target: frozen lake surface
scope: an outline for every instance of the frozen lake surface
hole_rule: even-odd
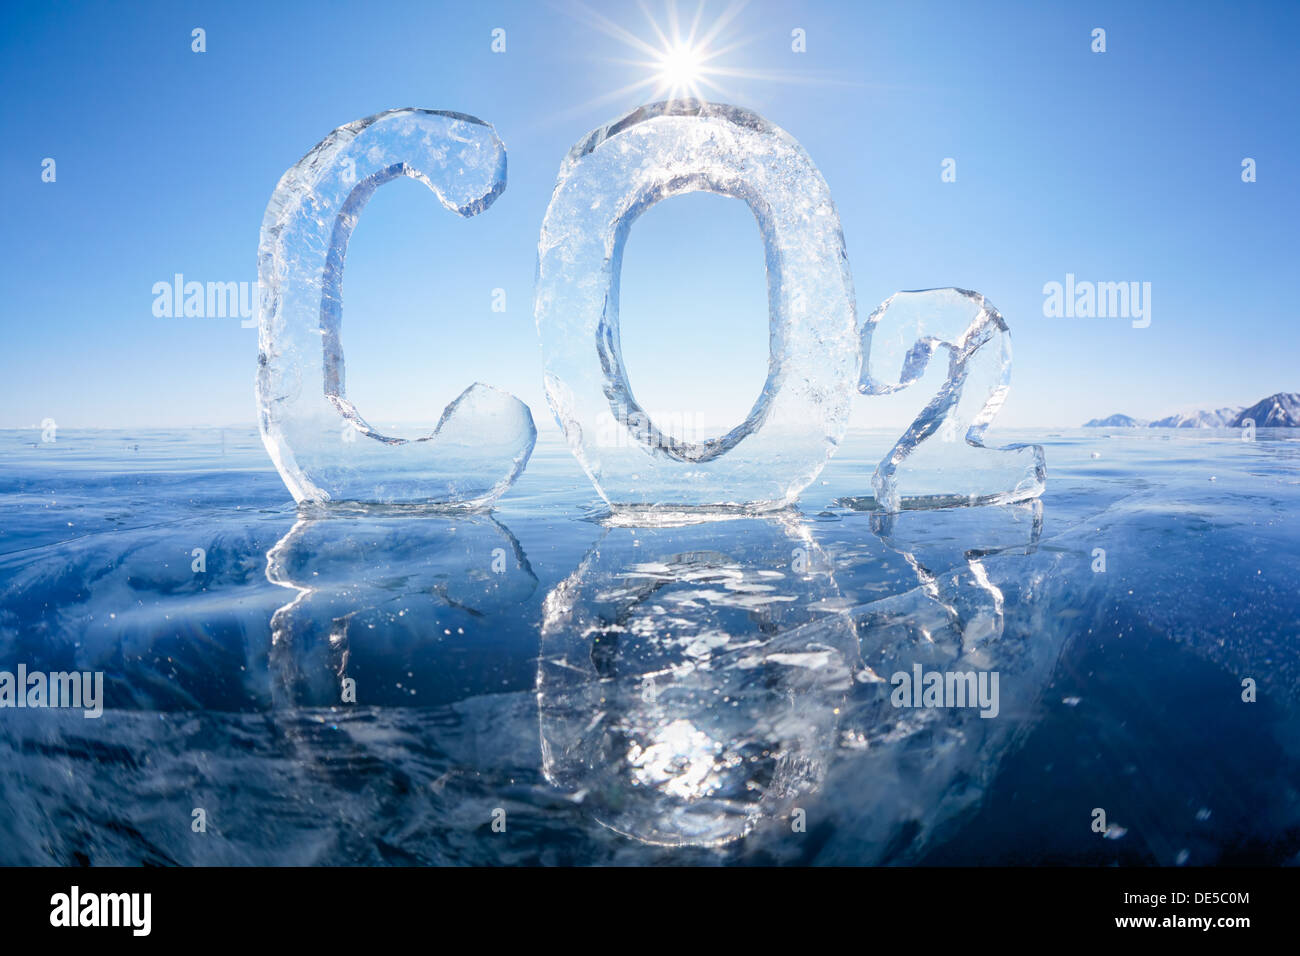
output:
[[[1187,864],[1300,862],[1300,436],[1266,429],[1248,443],[1235,431],[1122,429],[991,435],[992,442],[1037,441],[1047,449],[1048,489],[1039,504],[906,512],[889,521],[841,504],[869,492],[872,467],[897,435],[854,432],[794,512],[659,528],[607,527],[595,491],[553,431],[542,434],[530,466],[490,515],[454,516],[385,510],[298,514],[253,430],[60,432],[50,445],[34,430],[0,432],[0,670],[104,672],[104,714],[93,720],[74,710],[0,708],[0,864],[767,864]],[[895,707],[892,674],[996,672],[998,709]],[[1105,810],[1107,835],[1094,832],[1095,810]],[[357,702],[340,701],[349,680]]]

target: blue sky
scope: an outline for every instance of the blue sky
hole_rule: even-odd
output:
[[[6,132],[0,163],[5,189],[0,426],[28,426],[51,416],[64,428],[253,423],[256,334],[235,319],[155,318],[152,285],[180,273],[196,281],[254,281],[261,214],[280,175],[336,126],[395,106],[469,112],[493,124],[509,150],[509,186],[491,210],[466,222],[446,213],[420,184],[402,179],[379,190],[355,230],[346,271],[344,334],[350,395],[374,422],[430,421],[474,379],[512,390],[549,426],[531,299],[538,231],[562,156],[585,133],[652,97],[647,89],[609,95],[649,76],[641,53],[601,30],[573,3],[425,3],[6,4],[0,19],[0,88]],[[799,139],[829,182],[842,219],[861,315],[896,290],[956,285],[983,291],[1009,319],[1015,347],[1013,388],[999,425],[1047,427],[1120,411],[1150,418],[1186,405],[1247,404],[1278,390],[1300,391],[1300,344],[1295,309],[1300,4],[770,3],[754,0],[729,21],[715,47],[735,46],[713,62],[741,73],[708,97],[755,109]],[[749,211],[737,201],[698,194],[666,201],[639,220],[626,251],[622,298],[624,355],[641,404],[735,423],[751,405],[766,371],[767,332],[760,238]],[[1138,330],[1125,319],[1044,318],[1042,286],[1069,273],[1088,280],[1151,282],[1151,326]],[[857,400],[855,425],[895,425],[927,399],[920,385],[889,406]],[[636,3],[600,3],[607,18],[653,44],[654,28]],[[702,23],[711,24],[730,4],[705,2]],[[1241,182],[1242,158],[1256,159],[1258,182]],[[192,28],[206,29],[207,53],[191,52]],[[648,0],[645,8],[664,29],[667,4]],[[506,29],[506,53],[491,52],[492,29]],[[941,162],[956,159],[957,182],[941,182]],[[56,159],[57,181],[41,182],[43,158]],[[1106,53],[1091,52],[1094,27],[1106,29]],[[791,51],[792,29],[805,30],[807,53]],[[506,312],[491,311],[494,288],[506,289]]]

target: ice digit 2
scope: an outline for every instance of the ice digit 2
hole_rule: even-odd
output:
[[[402,175],[428,185],[445,208],[465,218],[484,211],[506,187],[506,149],[489,124],[464,114],[399,108],[348,124],[328,135],[280,179],[263,219],[259,252],[260,305],[257,392],[262,440],[296,501],[344,501],[482,506],[497,498],[522,471],[532,451],[536,433],[530,410],[515,397],[484,384],[472,384],[445,409],[433,433],[411,440],[381,434],[346,396],[342,324],[342,277],[349,239],[363,208],[378,187]]]
[[[852,284],[839,219],[824,179],[794,138],[756,114],[733,107],[686,99],[642,107],[583,138],[565,158],[541,229],[535,313],[543,347],[547,400],[572,449],[604,499],[616,508],[716,506],[780,507],[790,503],[818,474],[837,447],[846,425],[860,362]],[[619,321],[619,283],[623,251],[634,221],[657,202],[692,191],[706,191],[744,200],[756,218],[765,248],[769,306],[770,359],[767,380],[745,419],[724,435],[688,442],[664,433],[637,401],[622,358]]]
[[[985,432],[1002,407],[1009,390],[1011,359],[1009,328],[1000,313],[979,293],[953,288],[899,292],[884,301],[864,322],[862,332],[862,369],[859,391],[869,396],[898,392],[920,379],[936,352],[948,358],[947,378],[938,391],[878,465],[872,479],[877,507],[892,512],[904,509],[1021,501],[1039,496],[1045,488],[1046,472],[1043,447],[1029,443],[990,448],[984,445]]]

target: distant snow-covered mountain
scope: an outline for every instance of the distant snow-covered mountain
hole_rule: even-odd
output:
[[[1247,419],[1254,421],[1256,427],[1300,427],[1300,393],[1277,393],[1245,408],[1238,406],[1183,411],[1151,422],[1116,413],[1105,418],[1088,420],[1083,427],[1126,428],[1131,427],[1172,428],[1241,428]]]
[[[1254,421],[1256,427],[1300,427],[1300,393],[1276,393],[1241,411],[1230,423],[1232,427],[1242,427],[1247,419]]]
[[[1117,413],[1105,418],[1088,420],[1083,427],[1130,428],[1144,427],[1148,424],[1146,420],[1133,418],[1126,415]]]
[[[1218,428],[1227,427],[1242,409],[1240,405],[1215,409],[1205,409],[1179,413],[1151,422],[1149,427],[1158,428]]]

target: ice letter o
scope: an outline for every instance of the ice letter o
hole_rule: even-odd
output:
[[[464,114],[416,109],[395,109],[342,126],[324,139],[282,177],[268,205],[263,221],[259,251],[259,361],[257,392],[262,439],[295,500],[485,506],[505,491],[527,464],[536,437],[528,406],[503,391],[475,382],[447,407],[432,434],[411,440],[384,435],[371,426],[346,395],[342,327],[342,277],[349,239],[363,208],[378,187],[400,176],[414,177],[430,188],[446,208],[465,218],[484,211],[506,187],[506,150],[490,125]]]
[[[839,220],[826,182],[794,138],[756,114],[733,106],[677,100],[643,107],[587,135],[565,157],[541,231],[535,313],[543,347],[547,400],[572,449],[604,499],[616,509],[740,506],[755,509],[787,506],[818,475],[843,435],[861,365],[852,284]],[[691,191],[707,191],[744,200],[755,214],[765,247],[770,323],[770,356],[767,380],[746,418],[726,434],[700,441],[682,441],[661,431],[634,397],[620,350],[619,285],[623,249],[635,219],[659,201]]]

